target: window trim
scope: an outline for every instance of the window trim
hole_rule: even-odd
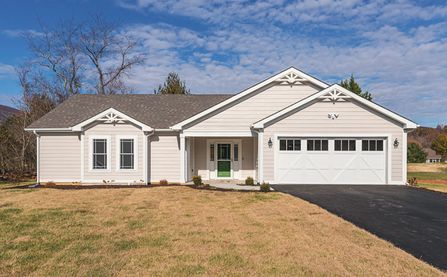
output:
[[[278,140],[278,151],[280,151],[282,153],[291,153],[298,152],[302,151],[302,139],[300,138],[292,138],[284,137],[280,137],[276,140]],[[281,150],[281,141],[285,141],[286,145],[286,149],[285,150]],[[292,141],[292,150],[288,150],[287,148],[288,144],[287,146],[288,141]],[[298,150],[295,149],[295,145],[296,141],[299,141],[300,149]]]
[[[93,136],[89,136],[89,149],[88,154],[89,172],[110,172],[111,170],[111,154],[112,156],[111,149],[111,136],[110,136],[91,135]],[[93,166],[93,150],[94,148],[93,143],[95,139],[105,139],[107,144],[106,151],[107,149],[107,168],[105,169],[94,169]]]
[[[138,169],[138,157],[139,159],[138,145],[139,139],[138,141],[138,136],[121,135],[117,135],[116,138],[116,144],[115,151],[116,157],[115,161],[116,167],[116,171],[126,172],[133,171],[137,171]],[[132,169],[121,169],[120,166],[121,142],[120,144],[121,139],[133,139],[134,141],[134,168]]]

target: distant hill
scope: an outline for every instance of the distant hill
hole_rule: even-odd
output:
[[[20,112],[16,109],[8,106],[2,105],[0,105],[0,124],[10,116],[15,113]]]
[[[447,128],[445,127],[439,127],[435,128],[427,127],[418,127],[418,128],[408,134],[408,143],[415,142],[419,144],[424,148],[431,148],[432,143],[438,135],[443,133],[447,135]]]

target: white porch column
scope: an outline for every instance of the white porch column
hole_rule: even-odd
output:
[[[36,132],[35,131],[36,139],[36,181],[39,185],[40,183],[40,135]]]
[[[149,135],[145,132],[144,131],[143,148],[143,176],[144,184],[147,185],[148,183],[148,142],[149,144],[148,139]]]
[[[402,158],[402,162],[403,172],[402,170],[403,183],[404,185],[407,184],[407,132],[404,128],[403,132],[402,143],[401,141],[402,153],[403,157]]]
[[[263,154],[264,136],[263,129],[262,129],[257,132],[258,136],[258,182],[261,183],[264,181],[263,168]]]
[[[85,169],[84,160],[85,162],[85,138],[84,131],[82,131],[80,135],[80,139],[81,149],[80,148],[81,156],[81,160],[80,162],[81,166],[80,181],[82,182],[84,181]]]
[[[186,164],[186,138],[184,134],[180,134],[179,136],[180,140],[180,180],[178,180],[182,183],[185,183],[186,181],[186,172],[187,174],[186,166],[187,162]]]

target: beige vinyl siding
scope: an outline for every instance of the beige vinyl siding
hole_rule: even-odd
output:
[[[264,180],[269,181],[274,181],[274,147],[269,148],[267,144],[270,137],[275,144],[274,136],[280,134],[294,134],[298,135],[321,134],[333,135],[342,134],[366,134],[391,135],[393,141],[396,137],[401,143],[398,148],[391,147],[391,181],[398,182],[402,182],[403,166],[402,164],[403,130],[401,125],[373,111],[369,108],[357,103],[349,102],[322,102],[320,101],[303,108],[284,118],[272,123],[264,129]],[[328,113],[338,113],[339,117],[334,120],[328,118]]]
[[[104,181],[115,182],[144,182],[144,175],[143,166],[144,162],[143,147],[144,136],[142,130],[137,126],[129,123],[121,124],[116,124],[96,123],[86,128],[84,139],[84,178],[87,182],[92,181],[96,181],[100,182]],[[138,141],[133,143],[138,143],[137,151],[135,158],[137,161],[137,167],[133,170],[119,170],[117,167],[118,159],[117,154],[120,150],[116,139],[120,136],[125,136],[136,137]],[[96,136],[110,136],[111,150],[108,154],[110,157],[109,171],[99,170],[92,170],[91,147],[92,138]]]
[[[157,133],[150,137],[150,165],[149,174],[151,182],[158,182],[163,179],[165,179],[169,182],[179,182],[180,178],[180,160],[179,137],[176,133]]]
[[[240,162],[242,163],[241,174],[241,179],[245,179],[247,177],[256,177],[256,170],[255,166],[256,158],[256,152],[252,151],[257,151],[257,148],[254,148],[255,138],[223,138],[221,139],[217,138],[213,138],[195,137],[194,140],[194,153],[192,154],[194,158],[194,162],[193,163],[194,167],[193,169],[194,175],[200,175],[204,179],[209,179],[209,174],[207,166],[208,160],[207,154],[208,140],[218,141],[220,140],[225,141],[229,141],[237,139],[241,139],[241,145],[238,147],[242,147],[242,155],[240,158]]]
[[[40,141],[40,178],[42,182],[55,181],[53,182],[62,181],[80,181],[81,171],[81,148],[80,137],[76,134],[71,134],[63,133],[61,134],[50,133],[46,134],[41,134]]]
[[[273,85],[255,92],[251,97],[242,100],[238,100],[236,104],[226,109],[220,111],[208,116],[200,122],[195,122],[186,127],[189,131],[250,131],[250,127],[253,123],[270,115],[320,90],[310,85],[295,85],[292,87],[289,85]]]

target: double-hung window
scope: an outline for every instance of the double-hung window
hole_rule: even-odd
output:
[[[108,169],[108,143],[107,139],[100,138],[102,139],[93,139],[92,144],[93,148],[92,159],[92,168],[95,169]]]
[[[135,169],[135,147],[134,149],[135,142],[133,138],[123,138],[119,140],[120,147],[119,162],[119,168],[122,169]]]

